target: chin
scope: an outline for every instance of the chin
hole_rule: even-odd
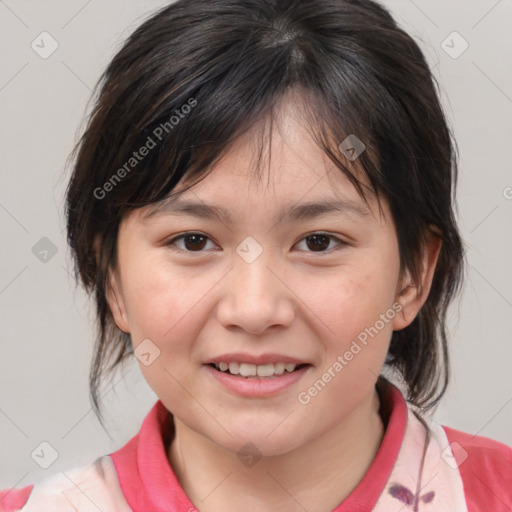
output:
[[[231,436],[225,432],[210,439],[226,450],[238,455],[250,454],[253,451],[255,456],[263,456],[268,457],[282,455],[293,450],[302,444],[302,436],[298,437],[298,433],[305,434],[295,428],[291,429],[289,424],[287,429],[284,421],[280,426],[278,421],[274,421],[267,423],[263,421],[260,414],[247,421],[230,423],[228,429]],[[280,422],[284,419],[281,415]]]
[[[284,455],[301,445],[297,442],[291,443],[290,439],[280,438],[270,440],[263,434],[260,436],[256,435],[244,437],[244,436],[233,439],[226,440],[226,444],[221,447],[234,454],[243,462],[247,456],[252,456],[256,459],[263,457],[272,457]]]

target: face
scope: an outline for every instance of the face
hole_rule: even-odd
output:
[[[134,211],[121,223],[118,241],[118,267],[112,277],[112,290],[109,300],[117,325],[131,337],[142,371],[149,385],[181,424],[234,453],[250,441],[264,454],[281,454],[312,441],[349,418],[374,391],[374,385],[383,365],[393,329],[403,328],[410,313],[397,301],[402,287],[397,238],[387,203],[383,202],[381,214],[374,199],[367,206],[350,183],[313,142],[290,104],[281,106],[277,129],[273,130],[271,161],[260,183],[250,176],[253,156],[252,133],[239,140],[206,178],[155,214],[148,217],[149,207]],[[316,207],[310,204],[338,204],[336,209]]]

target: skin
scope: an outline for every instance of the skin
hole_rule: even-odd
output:
[[[200,511],[332,510],[348,496],[362,478],[378,451],[385,429],[378,412],[379,399],[374,386],[383,365],[393,330],[403,329],[413,320],[427,297],[440,246],[438,239],[431,239],[424,251],[421,283],[413,283],[406,272],[401,272],[396,232],[387,203],[383,201],[382,215],[374,198],[367,206],[345,176],[334,166],[311,139],[291,99],[284,98],[278,110],[277,127],[273,130],[271,161],[266,163],[264,179],[259,183],[252,179],[253,131],[240,138],[206,178],[184,194],[183,198],[225,207],[233,218],[233,225],[218,220],[166,214],[145,218],[148,206],[131,212],[121,223],[118,241],[118,267],[111,274],[108,300],[118,328],[130,333],[135,348],[148,337],[161,353],[149,366],[139,363],[143,376],[174,417],[176,433],[167,456],[185,492]],[[235,395],[213,380],[203,364],[208,358],[231,352],[284,354],[308,362],[311,366],[299,381],[271,398],[248,398]],[[398,301],[402,310],[305,406],[298,401],[298,393],[307,390],[350,346],[353,340]],[[363,216],[348,212],[337,212],[312,219],[276,222],[277,217],[288,205],[333,198],[350,202],[367,211]],[[235,250],[248,235],[254,238],[264,251],[253,263],[246,263]],[[250,441],[263,457],[252,467],[244,466],[235,454]],[[199,250],[188,240],[171,241],[188,230],[208,237]],[[326,249],[319,252],[305,236],[327,231]]]

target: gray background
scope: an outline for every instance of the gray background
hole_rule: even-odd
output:
[[[138,431],[141,422],[157,398],[144,380],[136,364],[127,364],[106,389],[102,400],[111,439],[91,412],[87,381],[93,341],[93,310],[83,292],[74,286],[64,230],[63,195],[67,179],[65,167],[93,87],[101,71],[126,36],[152,11],[167,2],[157,1],[21,1],[0,1],[0,36],[1,177],[0,214],[2,249],[0,295],[2,335],[0,377],[0,488],[33,484],[49,474],[86,463],[121,447]],[[401,25],[421,43],[441,85],[443,100],[460,148],[459,218],[468,253],[468,275],[461,302],[451,311],[453,378],[451,387],[434,418],[445,425],[512,444],[511,245],[512,179],[511,175],[512,95],[511,82],[512,43],[512,2],[489,0],[469,1],[385,0]],[[45,60],[31,48],[32,40],[43,51],[51,50],[51,41],[40,34],[45,30],[58,42],[58,49]],[[462,41],[455,36],[445,39],[456,30],[470,47],[455,59],[445,52],[460,52]],[[39,466],[51,462],[52,450],[39,444],[45,441],[53,447],[59,457],[46,470]],[[49,241],[38,242],[46,236],[58,252],[42,254]],[[33,450],[45,456],[31,458]]]

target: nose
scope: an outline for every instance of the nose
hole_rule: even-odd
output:
[[[265,257],[265,250],[257,260],[249,263],[236,255],[233,267],[223,282],[222,297],[218,305],[217,316],[220,323],[227,328],[237,328],[255,335],[259,335],[271,328],[285,327],[291,324],[295,316],[294,294],[286,284],[286,280],[279,266]]]

